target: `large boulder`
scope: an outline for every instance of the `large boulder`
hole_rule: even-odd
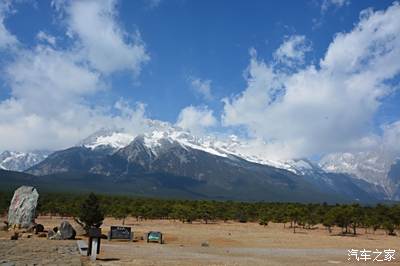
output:
[[[76,231],[75,230],[72,226],[68,221],[63,221],[60,226],[58,232],[60,233],[61,237],[61,239],[74,239],[76,235]]]
[[[26,186],[21,186],[15,191],[9,208],[8,215],[8,225],[11,227],[15,227],[28,228],[34,225],[35,214],[39,195],[37,191],[34,187]]]

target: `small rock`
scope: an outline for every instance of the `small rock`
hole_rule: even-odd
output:
[[[52,230],[51,230],[49,231],[48,232],[47,236],[48,238],[49,239],[56,234],[56,232]]]
[[[19,235],[16,231],[13,236],[12,235],[10,239],[13,240],[18,240],[19,236]]]
[[[48,239],[51,240],[61,240],[63,239],[59,230],[56,234],[55,232],[51,237],[50,235],[49,237],[50,233],[49,231]]]
[[[202,242],[201,245],[203,247],[209,247],[209,243],[206,241],[204,242]]]
[[[37,224],[35,228],[35,234],[37,234],[43,232],[44,232],[44,226],[41,224]]]

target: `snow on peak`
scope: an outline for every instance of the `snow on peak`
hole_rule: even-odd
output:
[[[80,145],[93,149],[107,147],[116,150],[128,146],[137,136],[143,140],[143,144],[155,154],[158,154],[159,149],[163,147],[163,145],[176,143],[180,145],[184,148],[190,148],[203,151],[221,157],[237,157],[247,161],[270,166],[287,170],[297,174],[303,175],[307,172],[317,168],[308,161],[298,159],[285,161],[275,160],[271,160],[252,152],[254,145],[249,143],[235,135],[231,135],[226,137],[206,136],[199,137],[194,135],[189,132],[165,122],[153,121],[149,120],[147,124],[147,131],[136,134],[127,133],[120,130],[103,129],[93,134],[81,142]]]
[[[227,157],[227,154],[222,152],[217,149],[206,139],[200,138],[192,135],[188,132],[176,127],[170,127],[162,130],[156,129],[148,133],[143,134],[144,144],[150,149],[154,150],[163,145],[166,141],[170,143],[177,143],[182,146],[204,151],[218,156]]]
[[[115,132],[109,135],[99,136],[93,141],[82,145],[88,148],[95,149],[95,148],[107,146],[113,149],[119,149],[124,147],[128,145],[134,138],[135,137],[131,135],[126,133]]]
[[[0,154],[0,168],[6,170],[19,171],[23,171],[40,162],[46,158],[49,153],[50,152],[41,151],[33,152],[29,152],[23,153],[25,152],[8,151],[4,151],[4,152]]]
[[[350,174],[358,178],[374,184],[385,185],[387,175],[393,162],[392,159],[387,158],[378,152],[364,152],[350,153],[337,153],[329,154],[325,156],[320,160],[320,164],[321,168],[328,172],[341,173],[345,173]]]

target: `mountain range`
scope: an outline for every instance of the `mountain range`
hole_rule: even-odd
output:
[[[9,186],[15,184],[29,183],[48,190],[98,191],[104,193],[115,193],[148,196],[212,199],[255,201],[347,202],[351,201],[370,202],[400,199],[400,159],[387,165],[378,160],[367,160],[360,155],[336,154],[326,156],[318,163],[305,159],[296,159],[284,161],[272,161],[245,153],[242,148],[245,144],[233,135],[225,141],[210,137],[199,138],[183,130],[164,123],[151,125],[147,133],[132,135],[120,130],[103,129],[90,136],[71,148],[50,153],[39,152],[20,155],[10,152],[3,152],[5,160],[1,157],[0,164],[4,170],[0,171],[0,182]],[[6,170],[23,171],[24,173],[11,172]]]
[[[6,170],[17,171],[23,171],[44,160],[51,152],[45,151],[37,151],[25,153],[23,152],[7,151],[3,151],[5,152],[0,153],[0,169]]]

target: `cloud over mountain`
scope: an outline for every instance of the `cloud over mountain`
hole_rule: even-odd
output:
[[[359,22],[350,32],[337,33],[320,62],[288,72],[283,71],[272,62],[266,62],[259,58],[255,51],[251,51],[251,59],[247,71],[247,87],[242,93],[225,100],[223,123],[227,126],[244,126],[250,135],[256,138],[262,138],[266,143],[266,147],[262,147],[267,156],[295,157],[309,156],[326,152],[370,148],[372,135],[371,131],[373,118],[378,109],[383,98],[397,89],[398,85],[389,82],[400,73],[400,5],[395,3],[385,11],[366,10],[361,13]]]
[[[129,36],[117,22],[116,1],[76,1],[72,2],[54,1],[52,6],[62,14],[56,18],[65,21],[66,33],[72,40],[69,46],[58,46],[55,37],[41,30],[36,36],[38,42],[33,48],[13,46],[12,56],[3,67],[4,79],[10,90],[10,97],[0,102],[0,150],[7,149],[23,151],[37,149],[60,149],[74,144],[79,140],[102,127],[116,127],[124,125],[127,129],[135,126],[138,131],[140,122],[144,118],[144,104],[130,105],[123,101],[116,102],[114,106],[100,105],[93,105],[87,100],[109,89],[108,76],[118,71],[130,71],[133,77],[139,75],[142,64],[149,60],[144,44],[136,32]],[[9,0],[0,4],[0,48],[11,44],[17,40],[5,27],[3,21],[5,15],[13,6]],[[9,139],[19,140],[14,142]]]

